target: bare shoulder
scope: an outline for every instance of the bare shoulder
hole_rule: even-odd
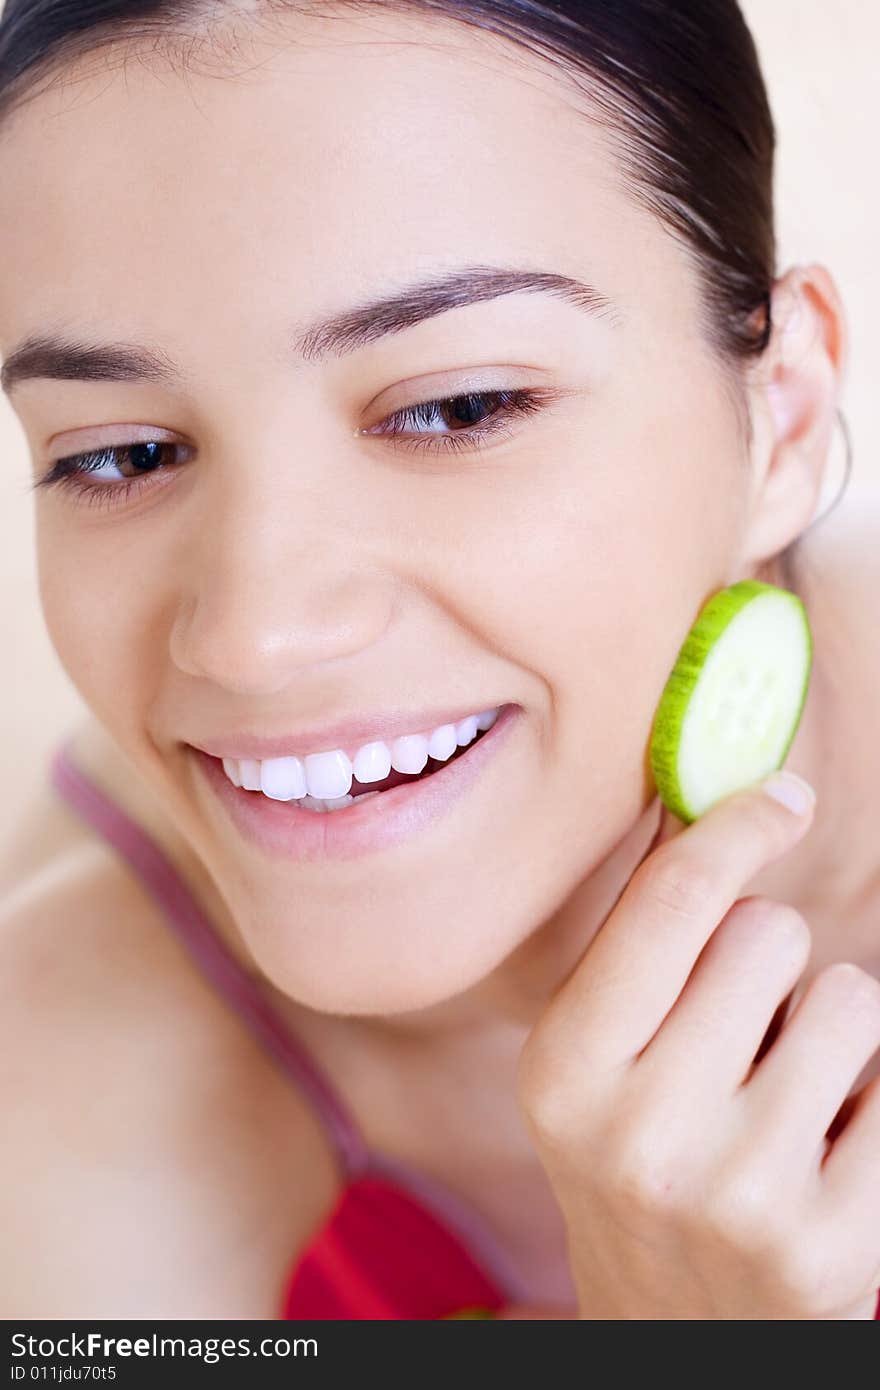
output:
[[[0,1104],[4,1113],[0,1146],[0,1315],[7,1318],[152,1317],[277,1317],[282,1282],[292,1262],[331,1206],[338,1183],[328,1139],[309,1105],[193,967],[149,897],[109,847],[88,838],[16,885],[0,905]]]

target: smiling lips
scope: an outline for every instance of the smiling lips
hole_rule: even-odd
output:
[[[496,711],[485,711],[488,730],[477,730],[474,715],[455,722],[466,724],[467,745],[456,742],[455,752],[443,761],[430,760],[420,773],[407,773],[392,769],[387,778],[373,783],[364,794],[325,799],[306,796],[283,801],[252,789],[237,787],[224,770],[221,757],[192,745],[194,763],[239,833],[265,857],[305,863],[348,862],[380,852],[388,852],[426,832],[429,827],[447,817],[485,777],[489,769],[515,741],[516,730],[524,728],[523,709],[518,703],[505,703]],[[352,790],[359,790],[359,784],[351,781]],[[263,763],[255,764],[262,774]],[[313,814],[330,810],[332,814]]]

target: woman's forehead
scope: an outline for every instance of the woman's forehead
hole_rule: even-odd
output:
[[[661,227],[625,194],[602,130],[573,102],[572,89],[514,46],[493,38],[474,44],[469,30],[454,24],[428,25],[387,15],[381,25],[337,24],[240,52],[231,63],[141,61],[136,53],[85,57],[63,80],[19,108],[0,132],[0,187],[11,214],[1,220],[0,247],[16,273],[0,291],[0,333],[31,328],[35,296],[45,295],[55,318],[79,315],[84,300],[106,305],[140,294],[170,297],[190,314],[223,284],[257,311],[287,285],[291,294],[333,275],[353,298],[383,280],[406,279],[460,260],[536,265],[588,276],[611,297],[639,300],[678,268]],[[33,310],[22,324],[15,300]]]
[[[247,51],[213,60],[200,49],[185,57],[121,45],[80,58],[0,125],[3,187],[39,208],[47,197],[83,204],[82,193],[112,187],[114,199],[127,184],[178,197],[218,196],[227,207],[235,190],[240,207],[256,189],[308,219],[312,204],[326,220],[325,193],[333,198],[334,221],[358,221],[359,206],[395,219],[425,218],[441,223],[451,209],[504,200],[514,212],[552,191],[555,200],[541,211],[550,222],[563,194],[614,186],[616,169],[598,127],[576,108],[569,82],[517,46],[454,23],[436,24],[387,14],[380,21],[321,24],[297,15],[292,37],[253,40]]]

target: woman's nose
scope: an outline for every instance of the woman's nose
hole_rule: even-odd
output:
[[[175,614],[170,635],[171,658],[181,671],[236,692],[270,695],[286,688],[298,673],[339,658],[350,657],[377,644],[392,622],[394,608],[394,587],[391,576],[357,548],[357,524],[336,532],[334,527],[309,524],[281,526],[277,514],[275,520],[256,530],[228,519],[202,535],[182,566],[187,579],[177,587]]]

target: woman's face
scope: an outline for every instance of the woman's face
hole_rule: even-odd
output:
[[[748,476],[734,404],[699,329],[696,277],[679,246],[621,187],[615,158],[562,79],[519,50],[458,26],[378,13],[369,19],[286,19],[273,34],[182,74],[155,57],[87,61],[15,113],[1,131],[0,351],[5,359],[28,336],[60,334],[71,344],[148,345],[168,374],[22,378],[9,391],[31,449],[35,479],[76,453],[153,441],[153,450],[116,455],[97,473],[36,491],[40,586],[51,638],[70,677],[209,869],[255,961],[282,990],[320,1010],[390,1014],[438,1003],[478,983],[553,913],[627,831],[653,797],[646,756],[654,707],[683,638],[707,596],[733,578],[741,555]],[[281,737],[290,753],[303,752],[302,731],[389,713],[404,733],[421,731],[426,710],[465,714],[510,704],[519,707],[503,738],[433,820],[360,853],[281,855],[248,837],[206,776],[193,745],[236,747],[242,734]],[[591,284],[604,299],[594,311],[559,294],[524,291],[463,303],[392,332],[380,314],[356,346],[300,340],[315,322],[477,265],[566,276]],[[492,392],[545,392],[540,410],[504,418]],[[485,391],[470,435],[460,412],[411,406]],[[450,788],[482,739],[449,768]],[[357,810],[383,815],[381,794]],[[473,430],[502,424],[477,447]]]

